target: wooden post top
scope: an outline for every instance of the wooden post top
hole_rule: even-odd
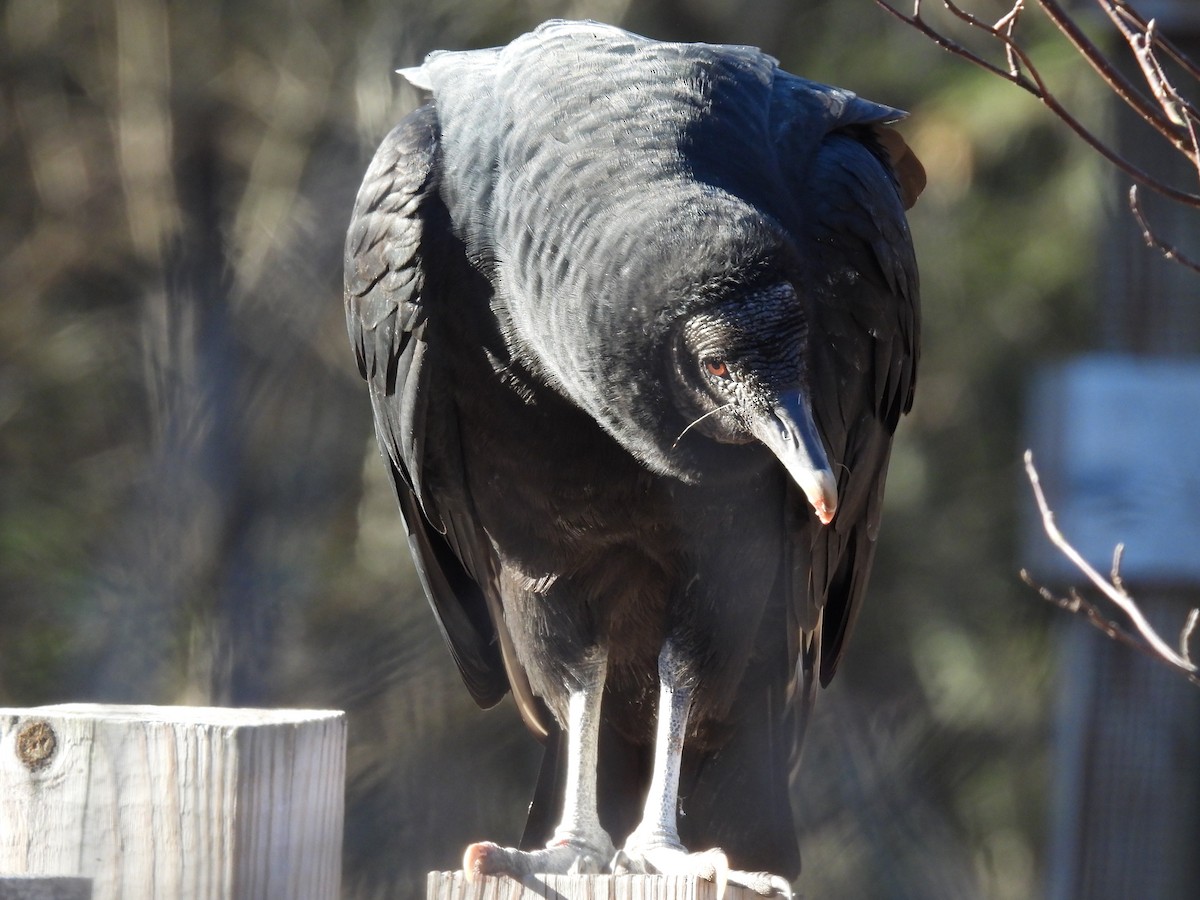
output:
[[[520,880],[505,876],[484,876],[474,882],[468,882],[462,870],[428,873],[426,900],[718,900],[717,884],[692,876],[642,875],[532,875]],[[762,900],[761,896],[741,886],[727,885],[722,900]]]

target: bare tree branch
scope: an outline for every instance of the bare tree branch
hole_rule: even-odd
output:
[[[1067,558],[1127,619],[1131,628],[1125,627],[1105,616],[1097,605],[1084,599],[1074,588],[1070,589],[1068,598],[1060,598],[1045,588],[1035,584],[1027,572],[1021,571],[1022,578],[1039,592],[1042,597],[1073,613],[1082,613],[1090,623],[1107,635],[1179,671],[1194,684],[1200,687],[1200,669],[1191,660],[1189,645],[1200,614],[1200,609],[1192,609],[1179,636],[1180,653],[1176,653],[1157,633],[1131,595],[1127,593],[1120,575],[1123,546],[1117,545],[1109,581],[1105,579],[1066,539],[1058,528],[1043,491],[1030,451],[1026,451],[1024,459],[1025,467],[1042,519],[1043,526],[1050,540]]]
[[[1024,10],[1024,0],[1016,0],[1012,8],[994,24],[994,28],[1002,31],[1011,42],[1021,14]],[[1006,48],[1006,56],[1010,73],[1014,75],[1019,75],[1020,69],[1020,60],[1009,44]]]
[[[1159,33],[1155,20],[1146,18],[1126,0],[1094,0],[1120,33],[1135,60],[1149,94],[1138,88],[1085,33],[1057,0],[1035,0],[1045,16],[1087,62],[1116,96],[1192,164],[1200,181],[1200,142],[1197,135],[1200,112],[1174,85],[1159,56],[1159,51],[1187,77],[1200,82],[1200,66]],[[1051,91],[1019,39],[1018,30],[1027,0],[1018,0],[992,25],[963,8],[954,0],[940,0],[946,11],[973,32],[1002,48],[1007,66],[998,65],[934,27],[922,14],[922,0],[914,0],[911,14],[903,12],[889,0],[874,0],[877,5],[951,53],[1031,94],[1107,161],[1133,181],[1174,202],[1200,209],[1200,194],[1175,188],[1130,160],[1087,127]],[[1155,235],[1138,206],[1136,193],[1130,193],[1130,206],[1148,245],[1195,271],[1200,269],[1175,248]]]
[[[1128,198],[1131,211],[1142,232],[1142,237],[1147,246],[1157,250],[1164,258],[1178,263],[1200,274],[1200,263],[1186,255],[1173,245],[1158,237],[1149,224],[1140,204],[1137,186],[1130,186]]]
[[[1140,12],[1123,0],[1097,0],[1097,2],[1111,19],[1118,23],[1123,22],[1133,30],[1145,32],[1149,30],[1151,21],[1143,17]],[[1188,76],[1196,80],[1200,80],[1200,66],[1166,37],[1156,34],[1155,42],[1173,62],[1183,68]]]
[[[1122,101],[1181,152],[1186,153],[1190,150],[1184,139],[1185,135],[1169,115],[1164,115],[1161,106],[1157,107],[1146,98],[1086,36],[1074,21],[1063,10],[1056,0],[1037,0],[1050,20]],[[1134,41],[1145,35],[1131,28],[1122,31],[1135,53]],[[1097,0],[1098,5],[1107,12],[1113,7],[1116,0]],[[1148,23],[1146,31],[1152,31],[1152,23]],[[1154,84],[1149,84],[1155,94]]]
[[[1194,608],[1190,611],[1180,635],[1180,655],[1191,664],[1190,646],[1191,638],[1195,630],[1198,621],[1200,621],[1200,608]]]
[[[1159,106],[1173,124],[1186,128],[1190,116],[1194,117],[1195,111],[1178,93],[1168,79],[1165,72],[1154,51],[1154,43],[1157,37],[1155,21],[1151,20],[1141,32],[1130,28],[1126,20],[1119,16],[1112,16],[1113,20],[1128,44],[1139,67]]]
[[[1022,580],[1037,592],[1046,601],[1070,613],[1082,615],[1088,622],[1110,638],[1135,650],[1153,657],[1155,656],[1136,635],[1105,615],[1099,607],[1082,596],[1075,587],[1069,588],[1065,597],[1056,594],[1046,587],[1037,583],[1029,571],[1023,568],[1019,573]],[[1200,686],[1200,678],[1195,682]]]

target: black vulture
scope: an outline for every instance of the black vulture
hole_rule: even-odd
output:
[[[784,889],[800,868],[787,781],[800,721],[816,688],[832,678],[857,616],[874,555],[893,429],[912,401],[918,350],[918,277],[905,212],[924,184],[924,171],[898,134],[885,126],[904,113],[787,73],[768,55],[750,47],[658,42],[598,23],[551,21],[499,49],[434,53],[404,76],[433,96],[385,137],[359,191],[346,243],[345,307],[350,335],[425,593],[468,689],[483,708],[511,692],[526,723],[548,746],[521,850],[482,842],[466,848],[466,872],[654,871],[733,879],[766,892]]]

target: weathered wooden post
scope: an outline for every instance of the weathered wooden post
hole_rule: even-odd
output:
[[[488,876],[473,883],[467,882],[462,871],[449,872],[432,872],[428,875],[426,900],[718,900],[719,891],[716,883],[690,876],[644,875],[533,875],[520,880],[508,877]],[[744,887],[727,885],[722,900],[761,900],[761,896]]]
[[[82,876],[91,879],[93,900],[189,900],[193,898],[286,898],[290,900],[332,900],[339,895],[344,799],[346,726],[340,711],[264,710],[71,704],[28,709],[0,709],[0,875]]]

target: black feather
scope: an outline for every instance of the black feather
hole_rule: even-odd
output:
[[[685,747],[681,829],[685,841],[724,846],[736,866],[792,874],[798,865],[785,784],[796,724],[786,697],[811,698],[793,679],[831,679],[859,610],[873,558],[892,432],[911,404],[918,350],[917,275],[899,187],[872,129],[902,113],[782,72],[773,59],[751,48],[658,43],[592,23],[549,23],[502,49],[433,55],[411,76],[435,95],[384,140],[361,188],[346,243],[346,311],[352,346],[370,390],[380,445],[390,465],[418,571],[451,651],[474,698],[488,706],[510,688],[534,731],[552,730],[590,646],[604,645],[609,653],[601,752],[602,820],[609,829],[632,827],[648,773],[659,655],[665,643],[696,696]],[[838,484],[839,510],[831,525],[820,525],[806,498],[769,450],[736,429],[772,391],[803,390]],[[697,409],[700,380],[683,325],[695,319],[733,348],[746,347],[738,411]],[[539,810],[559,792],[560,747],[552,740],[530,830],[540,840],[551,820]]]

